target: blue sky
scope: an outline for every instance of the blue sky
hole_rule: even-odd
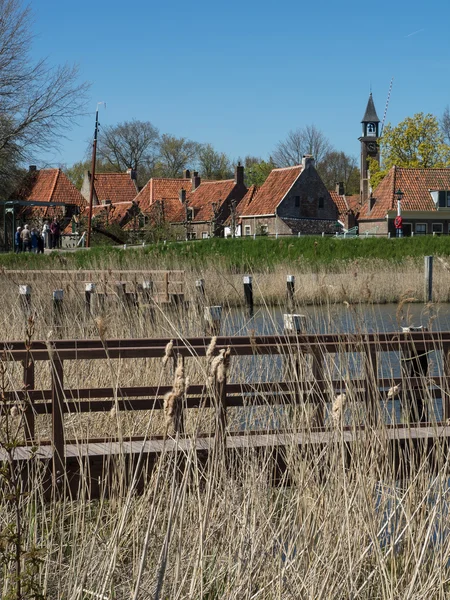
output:
[[[51,64],[79,63],[81,78],[92,83],[89,108],[93,111],[69,133],[60,150],[49,155],[36,157],[37,164],[71,164],[83,158],[93,131],[95,107],[98,101],[107,101],[107,110],[100,113],[101,123],[111,125],[133,118],[150,121],[162,132],[213,144],[216,149],[234,157],[250,154],[267,158],[279,140],[284,139],[289,130],[313,124],[324,132],[337,149],[359,157],[360,124],[371,86],[378,114],[382,119],[391,76],[395,79],[387,119],[394,124],[417,112],[430,112],[440,116],[450,100],[450,1],[431,0],[427,3],[401,0],[366,2],[360,0],[275,2],[230,0],[226,3],[135,0],[129,3],[116,0],[79,0],[72,2],[57,0],[32,0],[35,37],[33,52],[36,57],[46,56]]]

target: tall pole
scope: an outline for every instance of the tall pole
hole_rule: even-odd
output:
[[[88,220],[86,239],[86,247],[89,248],[90,247],[91,235],[92,211],[93,205],[94,183],[95,178],[96,160],[97,141],[98,135],[98,121],[99,105],[105,103],[103,102],[97,103],[95,125],[93,145],[92,155],[91,176],[89,199]]]

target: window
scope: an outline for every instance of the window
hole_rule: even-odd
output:
[[[442,234],[443,232],[443,224],[441,223],[432,223],[432,233],[435,234]]]
[[[450,191],[439,191],[438,194],[438,207],[441,208],[449,208],[450,206]]]
[[[323,209],[324,207],[324,199],[323,197],[319,197],[318,203],[318,207],[319,209]]]
[[[250,236],[251,234],[251,226],[249,225],[245,225],[244,230],[244,235],[246,236]]]
[[[196,238],[196,232],[188,232],[187,237],[188,240],[195,240]]]
[[[202,232],[202,239],[208,239],[209,237],[209,236],[208,232]]]
[[[268,235],[268,225],[266,224],[261,224],[260,227],[260,235]]]
[[[192,207],[188,207],[187,210],[187,220],[193,220],[194,216],[194,208]]]
[[[418,235],[425,235],[427,232],[427,224],[425,223],[416,223],[415,226],[415,234]]]
[[[295,196],[294,198],[295,202],[295,206],[296,208],[300,207],[300,196]]]

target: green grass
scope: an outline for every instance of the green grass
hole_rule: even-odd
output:
[[[0,255],[0,267],[8,269],[43,269],[144,268],[183,268],[189,266],[201,268],[213,265],[232,272],[255,271],[262,267],[270,270],[281,264],[303,264],[311,267],[324,265],[328,266],[357,259],[381,259],[398,263],[408,257],[418,258],[427,255],[450,255],[450,237],[435,237],[427,236],[401,239],[373,238],[338,239],[337,238],[309,237],[273,239],[264,238],[235,240],[218,238],[193,242],[186,242],[149,245],[144,248],[129,249],[124,252],[122,248],[106,246],[97,246],[88,251],[82,250],[70,253],[53,253],[45,255],[22,254],[16,255],[11,253]]]

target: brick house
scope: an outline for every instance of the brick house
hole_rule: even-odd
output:
[[[313,156],[305,156],[301,165],[284,168],[273,169],[264,183],[257,191],[251,187],[237,209],[238,221],[237,235],[286,235],[332,233],[336,232],[336,223],[338,216],[338,211],[336,205],[321,179],[315,168]]]
[[[359,216],[360,202],[360,197],[355,195],[346,195],[344,185],[341,181],[336,186],[335,190],[329,190],[330,195],[338,210],[338,220],[346,230],[354,228],[357,223],[357,217]]]
[[[85,201],[83,197],[61,169],[38,169],[34,166],[30,166],[28,172],[18,188],[10,199],[25,202],[37,202],[56,203],[56,206],[26,206],[21,207],[18,215],[19,221],[27,222],[38,227],[46,220],[51,220],[56,217],[60,221],[62,228],[71,221],[72,216],[80,213],[85,205]]]
[[[225,222],[230,214],[233,203],[237,206],[245,194],[247,189],[244,183],[244,166],[238,165],[235,170],[235,179],[203,182],[195,170],[191,178],[175,179],[152,179],[136,198],[149,227],[162,223],[170,224],[175,238],[204,239],[213,236],[222,236]],[[190,175],[189,171],[184,173]]]
[[[403,235],[446,234],[450,233],[450,169],[442,168],[402,168],[393,166],[384,178],[361,208],[358,222],[360,235],[378,226],[377,234],[396,236],[394,221],[397,215],[398,189],[403,193],[400,204],[403,221]]]

